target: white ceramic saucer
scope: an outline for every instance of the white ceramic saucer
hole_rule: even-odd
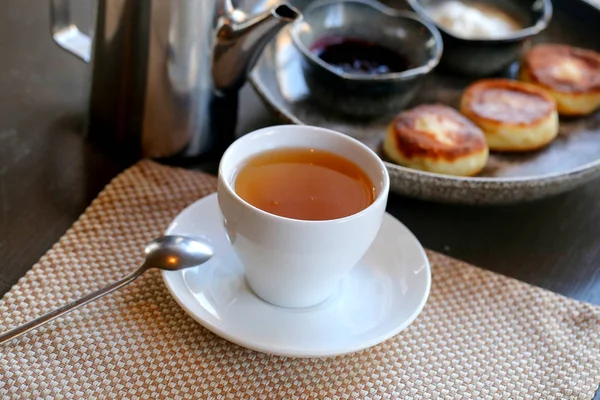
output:
[[[306,309],[290,309],[274,306],[258,298],[247,286],[241,265],[228,242],[222,222],[216,194],[212,194],[194,203],[177,216],[168,229],[166,234],[179,234],[201,237],[210,242],[216,252],[212,260],[201,266],[181,271],[163,272],[164,281],[174,298],[187,313],[212,332],[236,344],[265,353],[296,357],[319,357],[339,355],[360,350],[382,342],[397,334],[411,324],[424,307],[430,290],[431,278],[430,266],[424,250],[418,241],[406,227],[390,215],[385,215],[381,229],[370,250],[343,280],[334,294],[322,304]]]

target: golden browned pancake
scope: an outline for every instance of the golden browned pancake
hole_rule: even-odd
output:
[[[550,44],[542,44],[534,47],[526,54],[521,66],[519,76],[521,80],[532,83],[547,90],[556,101],[559,114],[576,116],[589,114],[600,107],[600,54],[594,51],[564,45]]]
[[[483,132],[470,121],[452,108],[442,105],[423,105],[403,112],[397,115],[389,125],[384,144],[384,150],[387,156],[396,163],[411,168],[443,174],[463,176],[470,176],[479,173],[484,167],[488,158],[488,148]]]
[[[461,101],[461,112],[482,129],[485,134],[490,150],[494,151],[525,151],[537,149],[550,143],[558,134],[558,116],[555,102],[551,96],[542,89],[530,84],[506,79],[485,79],[472,84],[464,91]]]

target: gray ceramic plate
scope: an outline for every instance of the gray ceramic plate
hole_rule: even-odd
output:
[[[527,154],[513,155],[492,154],[485,170],[477,177],[462,178],[418,171],[387,162],[392,182],[392,190],[400,194],[432,201],[469,204],[508,204],[538,199],[570,190],[600,175],[600,111],[582,119],[562,120],[559,137],[548,147],[540,151]],[[312,98],[301,73],[301,57],[289,36],[289,29],[284,29],[265,50],[252,73],[250,79],[254,87],[265,102],[286,122],[319,126],[339,131],[360,139],[381,155],[381,147],[387,125],[393,115],[387,115],[372,121],[354,121],[324,108]],[[462,90],[470,82],[467,78],[451,77],[436,73],[427,78],[422,90],[411,106],[424,103],[438,102],[457,107]],[[541,39],[546,41],[576,43],[585,36],[583,30],[571,19],[556,14],[553,22]],[[597,48],[598,43],[590,42],[588,30],[587,43],[580,44],[585,47]]]

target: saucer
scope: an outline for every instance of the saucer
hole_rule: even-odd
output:
[[[392,216],[386,213],[379,233],[368,252],[343,280],[329,299],[318,305],[303,309],[293,309],[278,307],[264,301],[254,294],[246,283],[242,267],[226,237],[216,194],[212,194],[194,203],[179,214],[168,228],[166,233],[199,237],[209,242],[215,250],[214,258],[200,266],[180,271],[163,271],[163,279],[173,297],[186,312],[207,329],[229,341],[253,350],[276,355],[296,357],[324,357],[350,353],[373,346],[394,336],[410,325],[422,310],[428,297],[431,283],[430,266],[423,247],[408,229]]]

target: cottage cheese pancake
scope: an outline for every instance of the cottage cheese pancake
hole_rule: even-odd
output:
[[[546,90],[556,100],[558,112],[563,115],[586,115],[600,107],[600,54],[594,51],[564,45],[550,44],[543,44],[535,47],[526,54],[520,70],[520,79],[538,86]]]
[[[537,149],[550,143],[558,134],[558,116],[555,102],[551,96],[542,89],[526,83],[505,79],[485,79],[471,85],[464,91],[461,101],[461,112],[482,129],[485,134],[490,150],[501,151],[524,151]]]
[[[464,176],[475,175],[483,169],[487,161],[488,155],[488,149],[483,132],[475,125],[452,108],[442,105],[423,105],[398,114],[389,125],[384,145],[384,150],[387,156],[396,163],[411,168],[437,173]]]

